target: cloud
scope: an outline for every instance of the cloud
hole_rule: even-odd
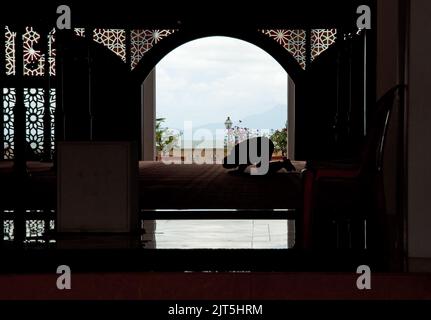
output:
[[[265,127],[270,125],[277,129],[285,123],[287,116],[287,73],[271,56],[261,49],[247,42],[227,37],[209,37],[187,43],[171,52],[156,67],[157,98],[157,116],[167,118],[166,125],[175,128],[181,128],[184,120],[193,121],[194,126],[200,126],[209,123],[220,122],[222,127],[227,115],[236,121],[254,114],[259,114],[272,109],[276,106],[286,105],[285,112],[274,112],[272,123],[261,124]]]

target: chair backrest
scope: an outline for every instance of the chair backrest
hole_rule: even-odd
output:
[[[406,85],[401,84],[392,88],[378,100],[368,131],[362,153],[362,170],[366,172],[381,172],[383,165],[383,158],[387,133],[391,116],[397,97],[401,99],[406,89]]]

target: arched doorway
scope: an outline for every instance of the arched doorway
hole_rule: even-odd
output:
[[[274,96],[283,97],[271,115],[267,113],[264,117],[260,117],[258,126],[249,119],[241,125],[250,129],[264,129],[268,131],[283,130],[287,124],[288,132],[287,154],[290,158],[294,158],[295,117],[295,86],[294,81],[286,69],[290,69],[296,78],[300,74],[299,65],[285,50],[283,54],[285,67],[265,50],[251,42],[242,40],[236,37],[216,36],[198,38],[179,45],[164,55],[162,59],[157,59],[153,56],[153,61],[158,63],[157,66],[180,65],[185,68],[178,68],[184,71],[188,66],[204,82],[206,73],[209,77],[216,69],[218,74],[222,68],[229,71],[228,77],[234,77],[236,81],[228,81],[222,86],[212,84],[211,93],[200,103],[206,106],[201,111],[208,114],[207,118],[215,114],[215,119],[220,113],[219,124],[222,128],[226,116],[231,116],[238,110],[233,110],[235,105],[247,104],[248,113],[255,113],[268,111],[268,107],[274,107],[275,103],[270,101]],[[153,67],[144,81],[142,87],[142,133],[143,149],[142,160],[154,160],[156,155],[155,136],[155,121],[158,116],[157,106],[165,95],[172,94],[160,85],[160,79],[156,74],[156,67]],[[218,105],[211,107],[216,96],[229,91],[234,87],[245,96],[249,96],[248,103],[244,101],[227,101],[224,112]],[[146,64],[136,67],[142,74],[146,74],[149,60],[145,60]],[[219,54],[221,60],[229,60],[229,63],[220,63],[213,57]],[[191,87],[186,85],[183,89],[189,94],[193,95]],[[194,58],[202,60],[195,63],[189,64]],[[182,93],[177,91],[177,98],[181,100]],[[235,121],[242,119],[242,115],[233,119]],[[225,99],[229,100],[237,100],[232,96]],[[185,113],[193,111],[182,108]],[[212,57],[204,57],[208,52]],[[177,113],[179,119],[182,113]],[[225,51],[218,48],[225,47]],[[171,100],[178,104],[178,100]],[[163,49],[158,54],[162,55]],[[272,122],[268,118],[273,117]]]

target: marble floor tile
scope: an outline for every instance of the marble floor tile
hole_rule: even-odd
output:
[[[252,249],[252,244],[250,240],[250,242],[233,241],[211,241],[207,242],[197,241],[187,241],[181,242],[175,241],[169,242],[171,241],[161,241],[157,243],[156,248],[159,249]]]
[[[252,248],[255,249],[287,249],[287,243],[282,243],[264,242],[253,242],[252,244]]]

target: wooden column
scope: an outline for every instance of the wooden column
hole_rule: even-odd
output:
[[[142,139],[141,137],[142,145],[142,159],[147,161],[151,161],[155,160],[156,156],[155,133],[156,105],[156,71],[154,68],[149,74],[142,85],[142,113],[141,111],[142,119]]]
[[[18,193],[24,197],[26,196],[26,192],[27,186],[25,148],[26,150],[26,112],[24,102],[24,90],[23,86],[24,80],[23,45],[23,38],[24,29],[22,28],[16,30],[17,34],[15,47],[16,67],[15,84],[16,82],[16,102],[14,110],[14,153],[15,157],[14,166],[16,192],[17,194],[15,212],[15,240],[18,244],[22,244],[22,241],[25,237],[26,229],[24,216],[25,212],[25,201],[19,201],[20,197]]]

